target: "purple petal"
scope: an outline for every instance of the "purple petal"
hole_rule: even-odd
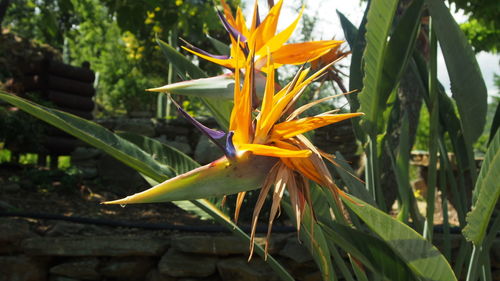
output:
[[[226,134],[225,132],[209,128],[205,126],[198,121],[190,115],[184,110],[176,103],[174,102],[178,110],[183,116],[185,118],[189,121],[207,136],[213,139],[219,139],[223,138]]]
[[[256,24],[255,28],[258,28],[256,27],[260,26],[261,22],[258,8],[257,7],[256,16]]]
[[[229,131],[231,132],[228,132],[226,140],[226,146],[225,153],[228,158],[234,158],[236,155],[236,150],[234,146],[233,139],[234,132],[233,131]]]
[[[227,155],[226,150],[217,140],[223,138],[226,134],[225,132],[208,128],[195,119],[179,106],[179,104],[172,99],[171,100],[172,102],[176,107],[181,115],[189,121],[196,127],[205,135],[215,144],[220,148],[223,153]]]
[[[219,17],[227,32],[236,40],[239,38],[239,41],[244,42],[248,41],[247,40],[246,37],[242,35],[239,31],[229,24],[224,16],[221,11],[217,10],[217,13]]]
[[[201,49],[196,47],[193,45],[182,39],[181,39],[186,45],[186,47],[192,50],[202,54],[216,59],[220,59],[225,60],[230,58],[229,56],[223,55],[215,55]]]

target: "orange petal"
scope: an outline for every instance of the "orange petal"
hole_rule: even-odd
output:
[[[267,41],[264,41],[264,45],[260,48],[257,50],[256,55],[257,57],[261,57],[266,55],[267,49],[264,47],[269,47],[271,53],[277,50],[282,47],[285,42],[289,39],[296,27],[302,15],[304,8],[302,8],[299,14],[292,24],[291,24],[284,30],[278,34],[274,36]]]
[[[288,139],[300,134],[334,123],[354,117],[359,116],[364,114],[362,113],[348,113],[346,114],[320,115],[312,117],[308,117],[290,121],[283,122],[275,125],[272,130],[271,140],[284,139]]]
[[[256,50],[260,50],[271,38],[275,36],[277,25],[279,19],[280,13],[282,7],[283,1],[281,0],[275,5],[271,9],[266,17],[259,26],[254,32],[250,41],[253,46],[255,43]],[[266,52],[266,50],[263,51]]]
[[[274,146],[258,144],[238,144],[238,151],[249,151],[256,155],[257,155],[286,158],[305,158],[311,156],[311,151],[307,150],[295,150],[285,149]]]
[[[274,66],[288,64],[296,65],[301,64],[312,61],[322,56],[327,53],[333,48],[340,46],[344,41],[327,40],[322,41],[318,41],[290,44],[284,45],[273,53]],[[264,58],[260,58],[259,60],[266,59]]]

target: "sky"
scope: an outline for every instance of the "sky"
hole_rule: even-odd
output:
[[[361,21],[366,4],[362,3],[357,0],[308,0],[306,4],[305,14],[318,17],[318,21],[313,34],[313,40],[330,39],[334,37],[337,39],[344,39],[343,32],[335,10],[338,10],[344,14],[351,22],[357,26]],[[494,73],[500,75],[500,55],[481,52],[476,57],[485,81],[490,96],[500,94],[494,84]],[[278,26],[278,30],[282,30],[294,20],[297,15],[297,7],[299,7],[298,1],[285,1]],[[449,92],[450,84],[443,56],[439,53],[438,64],[438,78]],[[267,1],[261,0],[259,2],[261,15],[267,15]],[[253,7],[253,1],[244,1],[246,5],[245,14],[249,16]],[[467,17],[460,13],[453,13],[457,22],[462,23],[466,21]],[[300,36],[300,32],[297,30],[293,36]]]

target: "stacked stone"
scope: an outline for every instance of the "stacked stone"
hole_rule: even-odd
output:
[[[12,219],[0,219],[0,280],[35,281],[81,281],[85,280],[162,281],[195,281],[199,280],[216,281],[251,281],[280,280],[268,265],[257,255],[248,263],[248,243],[234,236],[219,234],[201,234],[183,233],[171,234],[162,232],[144,231],[132,235],[104,234],[109,231],[95,231],[93,235],[81,230],[90,227],[71,223],[57,223],[54,229],[35,232],[27,221]],[[296,234],[283,235],[275,234],[271,240],[269,251],[291,274],[297,280],[310,281],[321,280],[321,275],[303,243],[298,242]],[[491,250],[492,272],[495,280],[500,280],[500,241],[496,240]],[[457,234],[451,236],[452,255],[457,256],[461,235]],[[437,234],[434,243],[440,248],[443,244],[443,237]],[[264,238],[258,238],[256,243],[263,244]]]
[[[280,280],[273,270],[257,255],[248,263],[248,243],[234,236],[224,234],[173,234],[145,231],[140,235],[104,235],[105,230],[92,235],[81,230],[86,226],[70,223],[56,223],[57,232],[50,229],[44,232],[31,230],[28,222],[14,219],[0,219],[0,280],[35,281],[125,280],[168,281],[208,280],[215,281],[238,280],[245,281]],[[305,247],[296,239],[296,234],[284,235],[275,234],[270,243],[269,252],[283,264],[297,280],[321,280],[321,276]],[[257,243],[264,244],[264,238],[258,238]]]
[[[86,119],[93,119],[92,111],[95,105],[93,99],[95,95],[95,90],[93,84],[95,77],[94,72],[90,70],[89,64],[85,63],[80,67],[71,66],[47,57],[41,60],[31,62],[21,67],[22,74],[15,77],[9,83],[13,91],[20,96],[29,98],[26,93],[38,94],[40,98],[53,104],[58,109]],[[71,136],[61,131],[51,127],[46,133],[47,137],[44,145],[48,150],[50,155],[69,155],[77,145],[77,140]]]
[[[314,132],[314,139],[313,143],[322,150],[328,153],[333,154],[338,151],[342,154],[344,158],[352,164],[357,166],[359,155],[358,151],[359,147],[356,138],[353,132],[352,124],[352,120],[347,120],[317,129]]]

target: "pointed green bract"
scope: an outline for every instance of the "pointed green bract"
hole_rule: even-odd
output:
[[[169,84],[161,87],[149,89],[147,91],[168,93],[189,96],[217,98],[229,100],[232,100],[234,95],[234,75],[230,74],[226,74],[213,77],[190,80]]]
[[[233,160],[229,160],[225,157],[219,159],[207,165],[198,168],[173,178],[142,192],[115,201],[105,202],[105,204],[127,204],[144,203],[163,202],[181,200],[191,200],[210,197],[228,195],[260,188],[268,172],[276,162],[277,158],[250,155],[246,155]]]
[[[146,91],[168,93],[189,96],[194,96],[202,98],[210,98],[216,100],[220,99],[225,101],[228,100],[233,100],[234,96],[234,75],[231,73],[212,77],[190,80],[169,84],[161,87],[149,89]],[[256,94],[260,97],[262,97],[264,92],[266,77],[260,73],[256,73],[255,78]]]

